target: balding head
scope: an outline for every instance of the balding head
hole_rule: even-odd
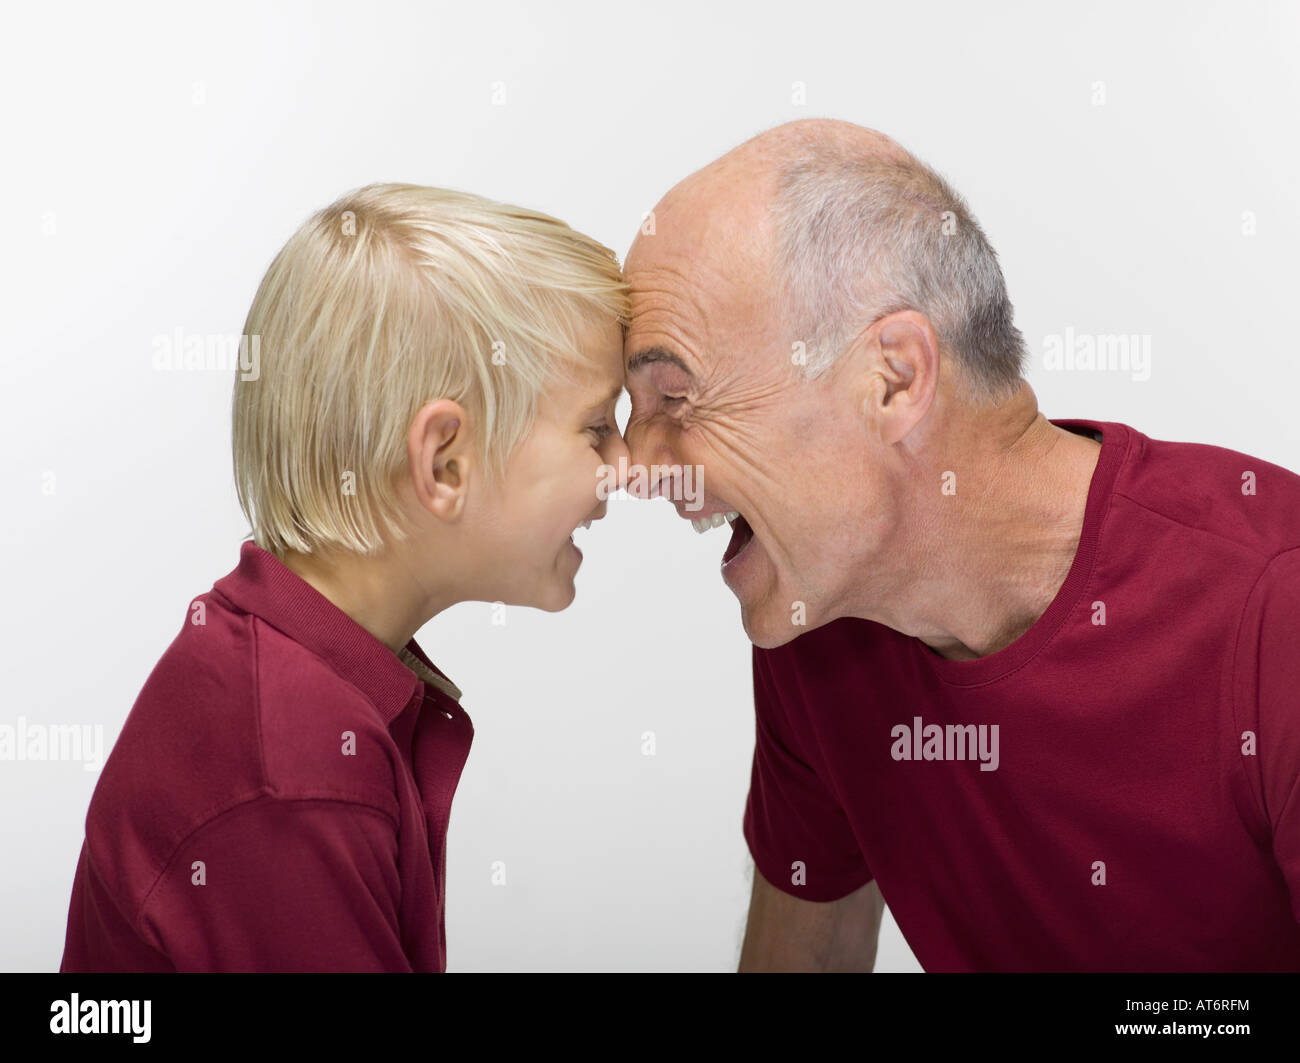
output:
[[[793,175],[812,163],[854,159],[862,166],[891,164],[898,167],[917,163],[906,150],[884,134],[852,123],[829,119],[806,119],[787,123],[759,133],[680,181],[664,195],[653,211],[654,229],[641,232],[626,256],[629,270],[652,254],[662,228],[699,253],[717,252],[732,255],[740,243],[742,250],[776,250],[765,245],[764,237],[774,237],[772,223]]]
[[[750,138],[674,185],[653,209],[654,227],[639,234],[627,254],[627,269],[651,262],[656,251],[665,251],[661,234],[673,236],[674,250],[688,248],[693,257],[723,256],[734,260],[735,253],[772,254],[772,222],[781,184],[791,165],[835,145],[842,151],[854,150],[861,158],[874,151],[880,159],[903,160],[907,152],[883,134],[847,122],[825,119],[806,119],[781,125]]]
[[[779,125],[749,139],[673,187],[656,208],[656,219],[666,223],[682,249],[712,269],[718,259],[745,264],[749,282],[769,284],[769,298],[782,316],[782,331],[806,352],[803,373],[813,378],[831,367],[858,331],[886,313],[905,308],[922,312],[933,325],[945,355],[956,361],[971,399],[1003,397],[1019,385],[1026,353],[995,253],[962,197],[936,172],[882,132],[834,119],[807,119]],[[629,270],[647,261],[652,251],[642,235],[628,253]]]

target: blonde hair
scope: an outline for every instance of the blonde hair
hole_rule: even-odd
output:
[[[236,491],[257,545],[275,554],[340,549],[368,555],[407,535],[394,480],[407,470],[406,435],[417,411],[432,399],[450,398],[467,409],[475,452],[491,480],[502,475],[508,457],[532,429],[541,393],[559,379],[574,380],[584,327],[628,323],[628,295],[615,253],[552,216],[457,191],[391,182],[358,188],[309,218],[275,257],[255,295],[243,332],[261,353],[258,371],[236,375],[231,422]]]

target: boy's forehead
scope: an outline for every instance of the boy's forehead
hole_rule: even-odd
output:
[[[607,325],[590,327],[584,334],[580,356],[576,369],[575,376],[586,400],[595,405],[603,405],[617,396],[622,389],[624,381],[623,362],[623,337],[622,330],[616,321],[611,320]]]

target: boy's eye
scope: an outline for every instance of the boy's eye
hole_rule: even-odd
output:
[[[614,428],[607,424],[589,426],[588,430],[596,435],[597,438],[603,441],[614,432]]]

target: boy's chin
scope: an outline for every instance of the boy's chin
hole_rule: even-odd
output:
[[[562,556],[548,572],[540,573],[524,587],[517,584],[510,588],[511,593],[500,598],[506,605],[532,608],[547,612],[560,612],[572,604],[576,596],[575,578],[578,566],[569,558]],[[565,552],[571,552],[572,547],[567,547]]]
[[[539,607],[549,612],[558,612],[564,610],[576,599],[576,587],[572,577],[562,577],[556,580],[554,593],[549,604]]]
[[[533,608],[547,612],[557,612],[562,611],[572,604],[576,596],[576,587],[572,576],[553,575],[546,585],[532,593],[515,597],[509,604]]]
[[[550,605],[542,607],[544,611],[555,613],[566,610],[572,603],[575,600],[576,594],[570,594],[564,601],[558,604]]]

